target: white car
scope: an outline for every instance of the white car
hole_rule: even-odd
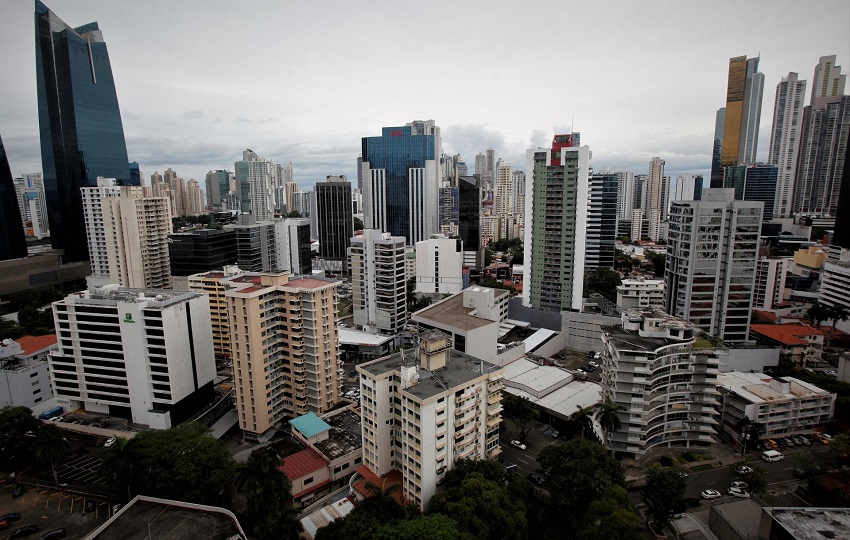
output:
[[[736,489],[745,490],[748,488],[748,484],[746,482],[740,481],[734,481],[731,483],[731,487]]]
[[[752,468],[748,466],[742,465],[737,468],[736,471],[737,474],[742,475],[750,474],[754,471],[753,470]]]
[[[721,497],[723,495],[718,491],[710,489],[708,489],[702,492],[701,493],[701,497],[704,499],[712,499]]]
[[[114,437],[110,437],[104,442],[103,446],[106,448],[112,447],[115,443],[116,445],[117,439]]]
[[[594,361],[591,361],[587,363],[595,369],[597,369],[599,368],[599,364],[598,363]]]
[[[743,498],[750,498],[750,494],[742,489],[734,487],[730,487],[727,491],[728,494],[736,497]]]
[[[526,450],[526,445],[522,443],[518,440],[512,440],[510,444],[522,450]]]

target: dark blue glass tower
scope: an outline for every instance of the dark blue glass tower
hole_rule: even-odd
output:
[[[17,200],[11,171],[2,140],[0,138],[0,260],[4,260],[27,257],[27,250],[25,236],[20,211]]]
[[[366,137],[362,139],[362,162],[368,162],[371,170],[384,169],[386,173],[386,217],[387,229],[392,235],[408,237],[411,211],[409,207],[409,168],[425,168],[427,160],[435,160],[439,163],[437,136],[432,134],[417,134],[413,126],[408,126],[382,128],[382,137]],[[364,178],[363,182],[369,182],[369,178]]]
[[[37,0],[35,4],[36,67],[39,117],[44,184],[53,248],[65,249],[65,262],[88,260],[88,255],[80,188],[95,186],[97,176],[114,178],[123,183],[130,183],[131,179],[123,128],[108,52],[96,22],[76,28],[69,27],[43,4]]]

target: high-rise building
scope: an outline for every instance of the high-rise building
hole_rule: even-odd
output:
[[[722,153],[722,148],[725,126],[725,116],[726,110],[725,107],[717,110],[716,115],[711,169],[710,178],[710,187],[722,188],[723,180]]]
[[[729,59],[729,66],[724,124],[724,133],[721,152],[721,167],[756,162],[759,124],[761,110],[764,80],[764,75],[758,71],[759,58],[752,58],[748,60],[746,56],[738,56]]]
[[[415,272],[416,282],[415,292],[419,293],[432,294],[454,294],[460,292],[463,288],[463,280],[462,273],[463,259],[462,242],[458,239],[453,239],[437,234],[430,239],[418,242],[416,246],[416,268]]]
[[[260,439],[276,424],[287,417],[295,417],[310,412],[325,413],[339,402],[341,397],[341,363],[338,342],[337,318],[338,302],[336,291],[340,283],[329,279],[309,277],[291,277],[285,273],[243,273],[227,279],[229,289],[224,293],[228,303],[236,405],[240,427],[246,438]]]
[[[39,240],[49,235],[49,223],[42,175],[38,173],[27,173],[14,180],[15,192],[24,226],[24,233],[35,237]]]
[[[53,247],[64,249],[65,262],[85,261],[88,253],[79,188],[96,186],[96,177],[115,178],[123,183],[130,183],[130,171],[123,129],[107,47],[97,23],[90,23],[74,29],[69,26],[38,0],[35,4],[36,67],[41,149],[44,183]]]
[[[463,244],[464,254],[464,265],[479,272],[483,269],[484,257],[484,248],[481,243],[481,235],[482,203],[480,183],[480,178],[473,176],[461,176],[458,180],[458,235]]]
[[[514,195],[513,168],[510,163],[500,162],[497,168],[496,175],[496,180],[494,188],[494,198],[493,211],[496,216],[513,213],[515,200]]]
[[[207,295],[209,300],[210,320],[212,332],[213,350],[217,361],[226,362],[232,358],[230,330],[230,313],[228,309],[228,301],[225,295],[226,291],[232,288],[238,288],[242,285],[233,283],[228,280],[242,272],[237,266],[225,266],[221,269],[203,272],[188,276],[188,289]]]
[[[800,144],[800,134],[803,116],[803,105],[806,88],[806,80],[798,80],[798,73],[790,72],[787,77],[783,77],[781,82],[777,85],[770,143],[768,163],[777,166],[776,194],[772,211],[773,217],[790,217],[793,209],[798,155]],[[769,209],[765,206],[765,215]]]
[[[296,275],[311,275],[312,271],[310,228],[310,220],[306,218],[287,218],[282,220],[275,220],[276,246],[278,257],[277,269]]]
[[[310,222],[310,233],[313,240],[318,240],[319,236],[319,231],[318,226],[319,220],[317,200],[315,190],[305,192],[301,191],[296,191],[293,195],[293,202],[295,210],[303,217],[309,218]]]
[[[616,220],[618,179],[617,173],[599,173],[591,175],[589,179],[588,192],[586,230],[586,245],[585,272],[600,268],[612,269],[614,265],[615,249],[615,241],[617,229],[617,218]]]
[[[284,226],[282,221],[258,221],[251,215],[241,214],[238,219],[238,223],[225,225],[223,230],[234,231],[236,236],[236,265],[244,271],[257,272],[276,272],[280,270],[278,252],[278,245],[276,228]]]
[[[4,146],[0,138],[0,260],[24,258],[28,255],[24,230],[13,178]]]
[[[168,235],[168,244],[170,264],[170,269],[173,282],[175,277],[187,277],[198,273],[220,269],[229,265],[235,265],[237,260],[237,251],[236,232],[232,230],[202,229],[176,233]]]
[[[230,191],[229,184],[231,173],[225,170],[210,170],[206,176],[206,185],[207,203],[208,207],[214,210],[219,211],[223,209],[223,201],[226,200],[227,193]]]
[[[654,447],[706,447],[713,444],[718,414],[714,407],[718,405],[716,384],[719,371],[719,359],[714,349],[698,349],[693,346],[696,340],[694,325],[687,321],[647,307],[622,311],[622,326],[606,326],[602,328],[602,340],[606,350],[602,357],[601,382],[603,398],[618,405],[616,413],[620,420],[620,428],[607,434],[607,447],[613,451],[631,454],[638,458]]]
[[[631,214],[634,207],[634,203],[635,177],[633,172],[629,171],[622,171],[617,173],[617,212],[616,216],[618,220],[627,220],[631,219]]]
[[[791,257],[759,257],[757,266],[754,285],[753,304],[753,309],[768,310],[774,309],[774,305],[785,301],[786,276],[793,262]]]
[[[844,95],[845,75],[841,75],[841,68],[834,65],[835,56],[822,57],[815,69],[811,105],[804,108],[800,138],[800,146],[796,178],[795,211],[811,215],[824,215],[835,217],[838,213],[838,201],[850,130],[850,96]]]
[[[165,430],[186,420],[214,398],[213,380],[216,374],[207,296],[203,294],[156,289],[126,289],[112,284],[82,292],[76,292],[53,304],[53,311],[58,337],[58,348],[49,355],[50,370],[57,402],[68,410],[81,409],[92,412],[126,417],[133,423]]]
[[[406,324],[407,315],[406,306],[405,241],[404,237],[396,236],[373,229],[364,229],[362,233],[352,237],[349,252],[349,263],[351,267],[352,281],[354,323],[363,326],[376,333],[396,334]]]
[[[420,334],[418,346],[411,351],[404,351],[358,366],[357,370],[360,375],[363,463],[374,474],[382,476],[394,471],[401,471],[403,497],[424,510],[448,471],[452,470],[460,459],[495,459],[500,453],[499,438],[503,370],[472,356],[451,349],[451,340],[439,330],[429,330]]]
[[[318,222],[319,230],[319,246],[321,258],[326,260],[345,261],[350,240],[354,233],[353,226],[353,214],[351,185],[344,176],[328,176],[326,180],[315,184],[315,195],[319,218]]]
[[[671,203],[678,201],[700,200],[704,186],[704,178],[700,175],[693,175],[685,174],[677,177],[670,185],[670,193],[667,208],[668,214]]]
[[[104,225],[103,210],[102,203],[105,199],[117,197],[121,194],[121,188],[115,179],[107,178],[97,178],[97,187],[81,188],[81,194],[85,223],[91,273],[90,283],[104,285],[111,282],[109,268],[110,253],[106,240],[107,234],[113,234],[112,230],[107,231]]]
[[[399,127],[384,127],[380,137],[366,137],[362,139],[363,170],[364,184],[363,192],[364,212],[364,228],[389,232],[392,236],[404,236],[409,246],[428,238],[438,230],[438,190],[441,184],[440,157],[442,153],[440,131],[433,120],[413,122]]]
[[[267,221],[274,218],[274,208],[272,196],[272,185],[275,172],[275,166],[271,161],[260,158],[254,151],[248,149],[243,152],[243,161],[237,161],[234,165],[237,193],[240,199],[242,213],[252,213],[258,221]]]
[[[581,311],[583,302],[583,285],[587,244],[587,232],[590,147],[572,147],[573,135],[555,135],[552,149],[531,149],[527,151],[526,175],[527,173],[524,244],[526,251],[524,274],[523,306],[556,311],[569,310]]]
[[[199,184],[195,179],[191,179],[186,183],[184,199],[185,203],[186,215],[194,216],[205,213],[205,200],[204,193]]]
[[[665,279],[665,306],[668,313],[694,323],[695,327],[729,342],[742,342],[748,340],[756,264],[762,217],[763,203],[734,200],[734,189],[704,189],[701,201],[679,201],[671,204]]]
[[[644,210],[647,212],[654,209],[661,209],[663,205],[664,191],[664,173],[665,161],[658,157],[653,157],[649,164],[649,171],[647,176],[646,187],[647,194]]]
[[[483,153],[480,153],[475,156],[475,167],[474,174],[478,175],[482,177],[487,174],[486,157]]]
[[[443,234],[456,236],[458,232],[459,200],[459,188],[451,182],[445,181],[439,192],[439,216],[440,232]]]
[[[773,211],[777,192],[778,166],[760,163],[726,167],[724,173],[724,188],[734,188],[736,200],[755,201],[761,201],[764,205],[763,220],[768,221],[774,218]]]

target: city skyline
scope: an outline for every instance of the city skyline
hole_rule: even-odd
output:
[[[373,135],[379,128],[432,118],[442,129],[445,153],[460,153],[468,164],[488,148],[518,169],[524,165],[525,149],[550,144],[553,133],[577,131],[593,151],[592,167],[644,171],[653,155],[666,160],[666,174],[709,173],[715,113],[724,104],[729,57],[759,57],[766,84],[757,157],[766,162],[775,85],[791,70],[810,83],[819,56],[834,54],[845,72],[850,68],[850,4],[825,1],[809,14],[790,2],[759,2],[735,7],[735,18],[728,18],[728,3],[682,6],[669,2],[581,7],[585,23],[574,27],[564,43],[564,20],[534,7],[477,3],[407,11],[390,4],[357,11],[357,5],[313,6],[210,5],[203,14],[195,7],[152,2],[143,6],[91,1],[75,1],[47,5],[73,27],[97,21],[109,45],[130,160],[139,162],[146,181],[153,172],[173,168],[181,177],[202,182],[206,171],[227,168],[247,146],[278,163],[294,162],[295,180],[304,190],[330,174],[345,174],[353,181],[361,137]],[[34,68],[33,2],[22,0],[6,5],[7,31],[0,39],[5,52],[0,67],[9,83],[0,110],[0,120],[14,177],[41,170]],[[429,28],[427,39],[389,33],[357,34],[351,31],[378,20],[383,28]],[[662,29],[647,35],[631,30],[651,27]],[[787,35],[818,36],[814,39],[787,40]],[[510,26],[497,31],[496,22],[510,21]]]

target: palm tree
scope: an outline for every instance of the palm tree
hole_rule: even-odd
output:
[[[831,336],[835,330],[835,326],[838,321],[847,321],[850,317],[850,311],[843,305],[835,304],[837,305],[826,305],[826,311],[827,319],[833,322],[828,335]]]
[[[807,317],[815,323],[816,328],[820,329],[822,322],[830,320],[830,316],[829,307],[821,304],[817,301],[815,301],[807,312]]]
[[[586,429],[591,426],[591,421],[590,408],[583,408],[579,405],[576,405],[577,411],[571,415],[570,419],[574,422],[580,427],[581,433],[581,437],[584,438]]]
[[[123,437],[118,437],[115,443],[106,453],[101,463],[100,470],[109,480],[119,484],[123,484],[126,488],[127,494],[127,501],[132,499],[131,487],[133,476],[133,466],[136,460],[134,440]]]
[[[50,464],[52,471],[55,485],[58,489],[59,482],[55,464],[64,457],[68,452],[69,446],[60,429],[53,425],[45,424],[38,429],[33,447],[34,455],[37,461],[44,464]]]
[[[396,483],[391,484],[387,487],[387,481],[385,478],[381,486],[369,481],[366,482],[365,487],[371,493],[361,503],[358,507],[360,511],[375,518],[382,523],[388,523],[393,520],[402,518],[405,512],[404,507],[397,501],[393,495],[396,491],[400,489],[400,485]]]
[[[607,398],[598,409],[595,415],[601,426],[606,433],[610,433],[618,430],[621,426],[621,421],[617,413],[617,412],[621,407]]]

